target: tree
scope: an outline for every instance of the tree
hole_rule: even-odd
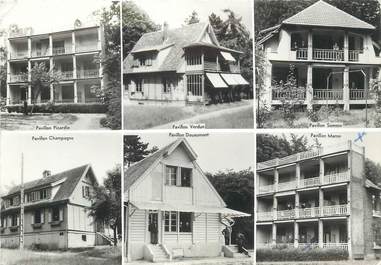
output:
[[[198,14],[196,11],[193,11],[191,15],[187,18],[185,19],[184,23],[187,25],[196,24],[194,23],[199,23],[200,21]]]
[[[121,170],[119,164],[115,168],[107,172],[107,177],[104,181],[102,186],[95,187],[94,193],[91,195],[94,202],[90,210],[89,215],[94,217],[95,221],[104,223],[110,226],[113,231],[113,237],[114,245],[117,245],[117,235],[121,233],[122,229],[121,228],[122,224],[121,211]]]
[[[137,162],[143,159],[150,154],[155,152],[159,149],[155,146],[153,148],[149,149],[148,148],[149,143],[143,143],[141,140],[140,136],[134,135],[126,135],[128,136],[124,136],[124,163],[127,167],[128,168],[132,164]]]
[[[370,180],[377,185],[381,185],[381,166],[379,163],[375,163],[375,162],[369,159],[366,159],[365,162],[365,174],[366,178]]]
[[[217,39],[220,40],[224,39],[223,38],[223,20],[218,16],[214,13],[210,13],[212,14],[209,17],[209,22],[213,29]]]
[[[232,234],[232,240],[235,240],[237,233],[244,233],[249,247],[254,247],[254,172],[249,167],[249,169],[238,171],[229,170],[222,172],[218,172],[214,174],[206,173],[206,175],[226,204],[228,208],[229,208],[251,214],[251,217],[245,218],[237,218],[233,227]]]

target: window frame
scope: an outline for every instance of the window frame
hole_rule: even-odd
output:
[[[169,165],[166,165],[165,168],[165,185],[168,186],[177,186],[177,181],[178,167]],[[173,169],[175,170],[174,172],[170,172],[169,169]]]
[[[60,221],[60,207],[58,206],[53,206],[51,209],[51,220],[52,222],[56,222]],[[55,210],[56,210],[58,214],[57,213],[58,218],[56,221],[55,217]]]

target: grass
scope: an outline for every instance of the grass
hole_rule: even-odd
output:
[[[186,106],[158,105],[138,105],[125,103],[124,108],[124,125],[125,129],[145,129],[169,123],[174,122],[193,117],[198,115],[240,106],[249,105],[251,101],[242,100],[238,102],[220,104],[205,106],[194,105]],[[232,127],[228,124],[227,128]],[[208,128],[212,127],[207,124]]]
[[[209,128],[220,129],[226,128],[230,128],[234,129],[239,128],[253,128],[254,126],[254,117],[253,110],[251,109],[244,109],[244,110],[224,115],[217,118],[204,119],[197,121],[197,123],[206,124],[208,129]]]
[[[379,261],[373,260],[348,260],[346,261],[318,261],[298,262],[293,261],[285,262],[258,262],[255,264],[262,265],[377,265]]]
[[[357,110],[351,110],[346,112],[342,111],[331,113],[328,117],[322,117],[321,123],[328,123],[326,122],[335,123],[342,123],[344,127],[360,128],[365,127],[365,110],[355,109]],[[264,128],[288,128],[288,125],[283,118],[281,111],[276,110],[271,113],[270,117],[266,123]],[[310,127],[311,122],[308,118],[306,112],[301,112],[296,114],[297,119],[294,124],[294,128],[306,128]],[[368,108],[368,120],[370,121],[368,127],[375,127],[372,121],[374,114],[374,110]]]
[[[3,129],[8,130],[31,129],[35,129],[36,125],[42,126],[47,125],[70,125],[77,121],[77,116],[70,114],[37,114],[29,115],[25,116],[21,114],[17,114],[1,113],[1,121],[0,128]]]
[[[1,265],[52,265],[50,264],[59,265],[120,265],[122,260],[120,247],[103,247],[83,251],[83,252],[70,251],[60,252],[36,252],[28,250],[8,249],[1,249]]]

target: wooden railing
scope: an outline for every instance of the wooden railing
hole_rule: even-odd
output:
[[[336,61],[344,61],[344,51],[342,50],[324,49],[313,49],[313,59],[316,60]]]
[[[300,181],[300,186],[301,188],[305,187],[309,187],[316,186],[320,185],[320,177],[312,177],[314,178],[310,178],[302,179]]]
[[[75,49],[76,49],[76,52],[83,52],[90,51],[94,51],[98,50],[98,46],[96,45],[82,45],[77,43],[76,45],[77,45]]]
[[[26,82],[27,80],[27,75],[23,74],[15,74],[10,76],[10,81],[13,82]]]
[[[32,57],[48,56],[49,54],[49,49],[46,49],[42,50],[32,50]]]
[[[280,100],[289,98],[296,99],[304,100],[306,96],[306,94],[305,92],[289,91],[285,91],[277,89],[273,89],[272,92],[272,99],[275,100]]]
[[[362,50],[350,50],[348,51],[349,55],[348,53],[349,56],[348,56],[349,61],[359,61],[359,54],[363,52]]]
[[[69,46],[67,47],[59,47],[53,48],[53,55],[67,54],[72,52],[72,48]]]
[[[299,48],[301,49],[297,49],[296,52],[296,59],[301,60],[307,60],[308,56],[308,49],[306,48]]]
[[[293,210],[289,210],[277,211],[277,220],[287,219],[291,219],[295,218],[295,209],[291,209]]]
[[[99,77],[99,70],[97,69],[92,69],[90,70],[83,70],[77,71],[77,77],[80,78],[88,78]]]
[[[273,211],[269,211],[271,212],[258,212],[257,215],[257,221],[266,221],[273,220],[274,216],[273,215]]]
[[[62,79],[72,79],[73,77],[73,71],[64,71],[60,72]]]
[[[319,217],[320,215],[320,208],[318,207],[313,207],[311,208],[307,208],[299,209],[299,218],[306,218]]]
[[[278,185],[277,190],[280,191],[288,190],[292,190],[296,188],[296,181],[287,181],[289,182],[278,183]]]
[[[219,71],[219,68],[216,62],[204,61],[204,69],[207,70],[215,71]]]
[[[313,90],[313,98],[317,100],[342,100],[343,98],[343,90],[341,89],[322,89],[318,90]]]
[[[262,186],[259,186],[259,194],[263,193],[274,192],[275,190],[275,189],[274,185],[266,185]]]
[[[323,210],[322,216],[329,216],[342,215],[346,215],[349,213],[348,209],[348,205],[346,204],[342,204],[344,205],[339,205],[325,206],[321,209]]]
[[[298,243],[298,248],[307,249],[311,249],[320,247],[319,246],[319,244],[317,243]]]
[[[11,59],[16,59],[27,58],[28,56],[28,51],[26,50],[24,51],[17,51],[13,53],[10,54]]]
[[[350,180],[350,176],[349,171],[345,171],[343,172],[335,173],[333,174],[325,175],[323,179],[325,185],[326,184],[331,184],[336,183],[349,181]]]
[[[367,98],[367,99],[371,99],[372,97],[369,90],[367,93],[367,97],[366,94],[365,89],[350,89],[350,100],[363,100]]]
[[[338,249],[348,250],[348,243],[323,243],[323,248],[337,248],[335,249],[339,248]]]

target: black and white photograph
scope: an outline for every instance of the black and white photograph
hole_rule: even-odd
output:
[[[254,135],[250,133],[241,133],[235,136],[229,134],[215,133],[200,135],[189,133],[185,135],[164,133],[146,133],[124,136],[124,194],[125,238],[125,252],[124,260],[126,264],[145,264],[149,263],[170,264],[252,264],[254,248],[254,174],[253,170],[254,152]],[[240,157],[236,156],[240,152]]]
[[[381,67],[380,46],[381,42],[380,27],[380,2],[376,0],[353,0],[349,1],[333,0],[308,0],[278,1],[254,0],[255,24],[255,60],[256,82],[256,112],[257,128],[297,128],[320,127],[347,127],[354,128],[381,127],[380,118],[380,93]]]
[[[59,265],[99,265],[103,264],[120,265],[122,260],[122,217],[121,198],[122,136],[118,134],[73,133],[69,134],[20,134],[2,133],[1,152],[1,180],[0,185],[1,205],[0,218],[1,222],[0,231],[0,242],[1,264],[8,265],[54,264]]]
[[[309,264],[313,261],[322,261],[315,264],[337,264],[339,259],[344,264],[378,264],[381,250],[380,231],[381,165],[379,140],[381,136],[380,132],[321,133],[313,133],[257,134],[256,198],[257,208],[256,225],[256,260],[258,265],[267,262],[283,262],[298,261],[302,264]]]
[[[147,129],[205,128],[254,128],[253,99],[253,17],[251,0],[185,0],[180,3],[175,0],[136,0],[125,2],[122,21],[123,33],[123,74],[124,86],[123,99],[124,129]]]
[[[54,0],[1,0],[0,5],[0,63],[1,119],[0,128],[6,130],[78,130],[121,129],[121,54],[120,5],[119,1],[99,0],[64,1]]]

